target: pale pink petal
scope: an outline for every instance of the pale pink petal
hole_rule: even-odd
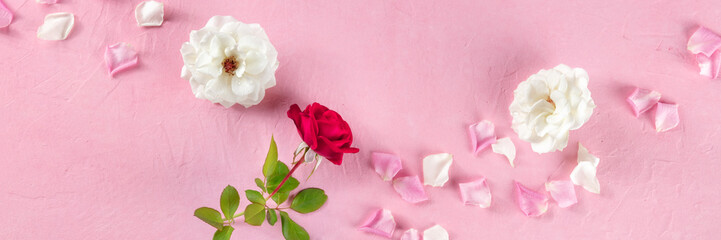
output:
[[[59,12],[46,15],[43,24],[37,29],[37,38],[44,40],[63,40],[67,38],[71,32],[74,26],[74,15],[71,13],[63,12]]]
[[[639,117],[640,114],[647,111],[653,107],[660,100],[661,96],[660,92],[644,89],[636,88],[632,94],[627,98],[627,101],[633,109],[635,117]]]
[[[442,227],[439,225],[434,225],[434,226],[423,231],[423,239],[426,240],[449,240],[449,235],[447,231]]]
[[[421,238],[420,234],[417,229],[412,228],[404,232],[400,239],[401,240],[421,240]]]
[[[54,4],[58,2],[58,0],[36,0],[37,3],[42,4]]]
[[[393,181],[393,186],[396,192],[400,194],[402,199],[408,202],[412,203],[416,203],[428,200],[428,198],[425,192],[422,184],[418,176],[409,176],[405,177],[401,177],[397,178]]]
[[[709,29],[704,27],[699,27],[692,35],[689,39],[687,46],[688,50],[695,54],[703,53],[707,56],[711,56],[721,45],[721,37]]]
[[[547,211],[548,207],[548,199],[546,195],[541,193],[536,192],[527,188],[514,180],[515,189],[514,189],[516,201],[519,207],[523,213],[527,216],[533,216],[531,217],[539,216],[543,214]]]
[[[396,225],[394,218],[389,210],[383,209],[378,209],[373,215],[369,217],[366,221],[359,229],[359,230],[378,235],[383,236],[387,238],[391,238],[395,229]]]
[[[117,43],[106,48],[105,57],[106,64],[109,72],[111,76],[112,76],[119,71],[129,68],[136,65],[138,60],[137,52],[133,49],[131,45],[126,43]]]
[[[502,138],[497,140],[496,142],[491,145],[493,152],[505,155],[506,157],[509,161],[511,166],[514,167],[514,162],[516,154],[516,151],[514,143],[507,137],[506,138]]]
[[[559,207],[564,208],[568,207],[577,203],[577,199],[575,191],[575,186],[571,181],[565,180],[558,180],[554,181],[550,181],[545,184],[546,191],[548,191],[553,199],[556,201]]]
[[[472,145],[474,149],[474,153],[477,154],[487,147],[492,144],[496,142],[496,136],[494,132],[494,123],[485,120],[478,123],[469,126],[469,132],[471,140]]]
[[[708,77],[712,79],[716,79],[719,75],[719,71],[721,68],[721,51],[715,51],[709,58],[703,54],[698,54],[696,55],[700,70],[700,75]]]
[[[163,3],[155,1],[144,1],[137,5],[135,11],[135,15],[138,26],[161,26],[163,22],[164,18],[164,7]]]
[[[655,125],[657,132],[665,132],[674,128],[680,123],[678,111],[678,105],[674,104],[670,104],[658,102],[656,109]]]
[[[400,159],[397,155],[392,154],[373,152],[371,158],[372,156],[372,163],[376,172],[379,174],[384,181],[388,181],[392,180],[395,175],[402,169],[402,164]]]
[[[13,14],[6,6],[3,2],[4,1],[0,0],[0,28],[4,28],[8,26],[9,26],[12,21],[14,16]]]
[[[481,178],[470,182],[463,183],[459,183],[459,188],[462,200],[466,205],[476,205],[482,208],[487,208],[490,206],[492,198],[490,190],[485,178]]]

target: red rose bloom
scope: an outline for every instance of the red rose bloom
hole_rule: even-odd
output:
[[[342,118],[339,114],[318,103],[314,103],[308,106],[302,112],[297,104],[293,104],[287,112],[287,116],[294,121],[299,134],[305,143],[314,151],[337,165],[342,164],[343,153],[357,153],[359,149],[351,147],[353,139],[352,133],[350,127]]]

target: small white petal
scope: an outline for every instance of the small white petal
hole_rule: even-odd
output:
[[[417,229],[412,228],[404,232],[400,239],[401,240],[421,240],[421,236]]]
[[[57,3],[59,1],[57,0],[36,0],[36,2],[40,4],[44,4],[48,5]]]
[[[507,138],[498,139],[495,143],[491,145],[493,152],[500,154],[505,155],[509,161],[511,166],[514,167],[514,162],[516,154],[516,149],[514,143],[510,140],[512,139],[505,137]]]
[[[59,12],[46,15],[44,22],[37,30],[37,38],[44,40],[63,40],[67,38],[73,28],[74,24],[74,15],[70,13],[64,12]]]
[[[395,229],[396,225],[394,218],[389,210],[385,209],[380,209],[370,216],[366,221],[359,229],[359,230],[389,238],[391,238]]]
[[[163,22],[164,18],[164,4],[156,1],[144,1],[137,5],[135,11],[135,16],[138,26],[161,26]]]
[[[596,175],[597,167],[600,159],[590,154],[586,148],[579,143],[578,158],[578,164],[573,170],[570,176],[571,179],[574,184],[581,186],[588,191],[593,193],[600,194],[600,184],[598,180]]]
[[[449,235],[447,231],[442,227],[439,225],[434,225],[433,227],[426,229],[423,233],[423,240],[449,240]]]
[[[436,187],[442,187],[449,179],[449,175],[448,173],[453,160],[452,154],[447,153],[442,153],[426,156],[423,160],[423,168],[424,184]]]

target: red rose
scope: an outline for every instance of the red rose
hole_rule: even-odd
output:
[[[308,106],[302,112],[297,104],[293,104],[287,112],[287,116],[294,121],[299,134],[305,143],[314,151],[337,165],[342,164],[343,153],[357,153],[359,149],[351,147],[353,139],[352,133],[350,127],[342,118],[339,114],[318,103],[314,103]]]

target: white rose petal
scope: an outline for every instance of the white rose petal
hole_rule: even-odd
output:
[[[447,153],[442,153],[426,156],[423,160],[423,169],[424,185],[428,185],[436,187],[442,187],[449,179],[449,175],[448,173],[453,160],[452,154]]]
[[[511,142],[510,138],[505,137],[507,138],[498,139],[495,143],[491,145],[493,152],[500,154],[507,156],[506,157],[509,161],[511,166],[514,167],[514,162],[516,154],[516,151],[515,146],[512,141]]]
[[[40,4],[44,4],[48,5],[57,3],[58,0],[36,0],[36,2]]]
[[[156,1],[144,1],[137,5],[135,11],[135,16],[138,26],[161,26],[163,22],[164,18],[164,4]]]
[[[67,38],[71,31],[74,25],[74,15],[70,13],[64,12],[59,12],[46,15],[44,22],[37,30],[37,38],[44,40],[63,40]]]
[[[580,128],[592,115],[595,105],[588,87],[589,77],[585,70],[578,68],[571,68],[562,64],[550,70],[542,70],[531,76],[525,81],[520,83],[514,93],[514,98],[509,108],[512,118],[512,128],[518,134],[520,139],[531,143],[533,151],[539,153],[546,153],[564,149],[567,145],[569,131]]]
[[[423,239],[426,240],[449,240],[449,235],[447,231],[442,227],[439,225],[434,225],[433,227],[426,229],[423,233]]]
[[[579,143],[578,156],[578,164],[573,170],[570,176],[571,179],[574,184],[581,186],[588,191],[593,193],[600,194],[600,184],[596,176],[596,169],[600,160],[600,159],[590,154],[586,148]]]

